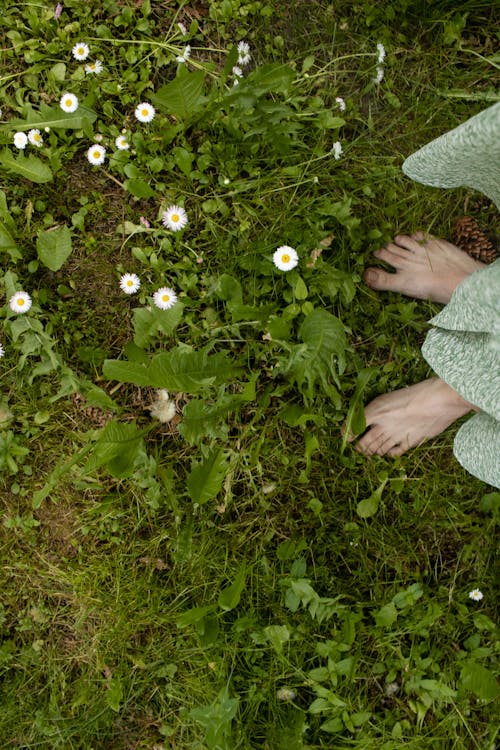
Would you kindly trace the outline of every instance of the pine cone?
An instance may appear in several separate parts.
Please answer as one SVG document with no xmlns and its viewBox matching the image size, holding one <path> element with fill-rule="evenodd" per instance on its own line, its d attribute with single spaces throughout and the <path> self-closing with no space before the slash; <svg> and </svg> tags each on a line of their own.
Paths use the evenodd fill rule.
<svg viewBox="0 0 500 750">
<path fill-rule="evenodd" d="M 475 219 L 469 216 L 465 216 L 458 219 L 455 223 L 453 230 L 452 239 L 455 244 L 470 255 L 471 257 L 484 263 L 492 263 L 500 254 L 498 249 L 495 245 L 481 229 Z"/>
</svg>

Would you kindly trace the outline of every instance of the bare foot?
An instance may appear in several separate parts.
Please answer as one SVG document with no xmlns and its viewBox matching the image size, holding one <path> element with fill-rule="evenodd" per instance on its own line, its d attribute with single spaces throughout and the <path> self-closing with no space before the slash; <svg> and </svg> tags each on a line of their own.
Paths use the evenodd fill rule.
<svg viewBox="0 0 500 750">
<path fill-rule="evenodd" d="M 483 268 L 484 264 L 473 259 L 466 253 L 447 241 L 418 232 L 410 236 L 397 235 L 392 243 L 374 253 L 375 257 L 384 261 L 396 269 L 396 273 L 389 273 L 380 269 L 370 267 L 366 271 L 364 277 L 366 283 L 373 289 L 395 291 L 419 299 L 430 299 L 437 302 L 445 303 L 449 301 L 454 290 L 462 280 L 475 271 Z"/>
<path fill-rule="evenodd" d="M 456 420 L 475 408 L 442 380 L 438 378 L 431 378 L 415 385 L 380 396 L 373 400 L 365 409 L 366 424 L 369 429 L 365 432 L 355 446 L 356 450 L 366 455 L 378 455 L 399 456 L 409 449 L 419 445 L 428 439 L 438 435 Z"/>
</svg>

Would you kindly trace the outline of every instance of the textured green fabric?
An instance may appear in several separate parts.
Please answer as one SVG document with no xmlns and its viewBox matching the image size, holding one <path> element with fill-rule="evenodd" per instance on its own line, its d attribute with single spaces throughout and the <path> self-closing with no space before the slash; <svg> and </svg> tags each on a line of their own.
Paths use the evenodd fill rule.
<svg viewBox="0 0 500 750">
<path fill-rule="evenodd" d="M 433 327 L 427 336 L 422 349 L 423 355 L 436 374 L 468 401 L 481 410 L 457 431 L 454 443 L 454 453 L 457 459 L 471 474 L 500 489 L 500 259 L 495 263 L 470 275 L 455 290 L 449 303 L 430 322 Z M 500 207 L 500 102 L 415 152 L 403 163 L 403 171 L 414 180 L 436 187 L 448 187 L 468 186 L 483 192 Z"/>
<path fill-rule="evenodd" d="M 411 178 L 424 184 L 436 187 L 447 188 L 466 186 L 476 189 L 492 199 L 500 210 L 500 102 L 471 118 L 459 126 L 429 143 L 406 159 L 402 167 L 404 173 Z"/>
</svg>

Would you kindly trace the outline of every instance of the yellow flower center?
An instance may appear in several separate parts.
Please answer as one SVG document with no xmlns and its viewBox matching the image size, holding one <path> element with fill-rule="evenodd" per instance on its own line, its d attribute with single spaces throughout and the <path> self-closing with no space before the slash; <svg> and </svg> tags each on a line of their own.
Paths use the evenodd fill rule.
<svg viewBox="0 0 500 750">
<path fill-rule="evenodd" d="M 41 140 L 41 138 L 40 134 L 36 133 L 33 136 L 34 140 L 37 142 Z"/>
<path fill-rule="evenodd" d="M 93 155 L 95 159 L 99 159 L 101 156 L 101 155 L 100 151 L 96 150 L 97 151 L 94 151 Z"/>
<path fill-rule="evenodd" d="M 171 219 L 175 223 L 179 221 L 180 218 L 178 214 L 172 214 Z"/>
<path fill-rule="evenodd" d="M 285 263 L 289 263 L 291 259 L 289 254 L 284 253 L 282 256 L 282 262 Z"/>
<path fill-rule="evenodd" d="M 144 117 L 148 117 L 149 115 L 149 110 L 145 108 L 144 107 L 141 111 L 142 116 Z"/>
<path fill-rule="evenodd" d="M 165 294 L 163 295 L 162 296 L 162 302 L 167 303 L 170 299 L 170 295 L 166 294 Z"/>
<path fill-rule="evenodd" d="M 128 279 L 126 283 L 128 287 L 134 286 L 133 285 L 133 280 Z"/>
<path fill-rule="evenodd" d="M 65 102 L 66 107 L 70 108 L 73 104 L 73 100 L 68 98 Z"/>
<path fill-rule="evenodd" d="M 17 303 L 20 306 L 24 306 L 25 302 L 24 298 L 18 298 Z"/>
</svg>

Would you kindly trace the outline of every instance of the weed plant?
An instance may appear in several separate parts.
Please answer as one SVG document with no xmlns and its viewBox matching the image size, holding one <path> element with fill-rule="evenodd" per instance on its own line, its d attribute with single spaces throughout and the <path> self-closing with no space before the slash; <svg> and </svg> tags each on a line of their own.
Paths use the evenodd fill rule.
<svg viewBox="0 0 500 750">
<path fill-rule="evenodd" d="M 498 635 L 495 600 L 498 567 L 495 544 L 500 494 L 464 472 L 451 455 L 452 431 L 396 460 L 362 458 L 341 438 L 342 423 L 362 424 L 362 404 L 376 395 L 423 379 L 429 371 L 419 352 L 434 305 L 371 291 L 360 280 L 371 253 L 397 233 L 422 229 L 449 237 L 455 219 L 468 210 L 491 226 L 496 211 L 482 196 L 463 190 L 437 191 L 406 180 L 400 169 L 404 157 L 497 99 L 498 15 L 490 2 L 426 2 L 222 0 L 198 3 L 107 0 L 23 3 L 3 0 L 0 88 L 0 247 L 2 254 L 0 461 L 2 489 L 0 647 L 0 747 L 72 750 L 192 750 L 354 748 L 361 750 L 494 750 L 498 728 Z"/>
</svg>

